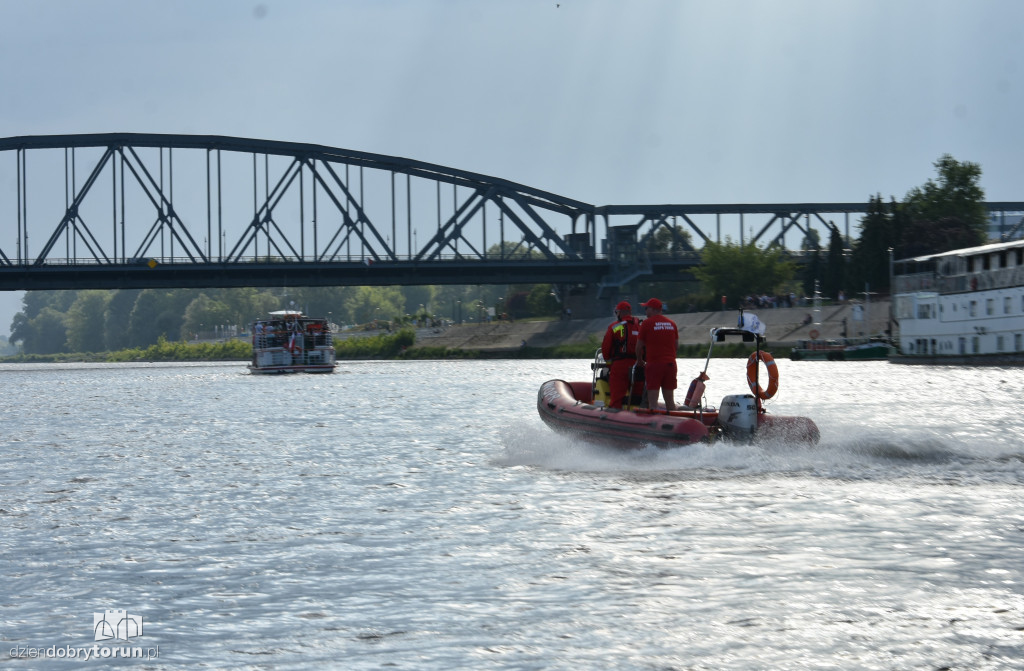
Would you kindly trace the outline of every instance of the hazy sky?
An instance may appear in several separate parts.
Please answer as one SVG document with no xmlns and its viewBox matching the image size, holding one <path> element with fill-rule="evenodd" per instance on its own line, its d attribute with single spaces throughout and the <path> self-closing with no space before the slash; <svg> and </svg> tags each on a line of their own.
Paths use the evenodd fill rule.
<svg viewBox="0 0 1024 671">
<path fill-rule="evenodd" d="M 106 132 L 214 134 L 312 143 L 411 158 L 511 180 L 592 204 L 842 202 L 897 196 L 935 176 L 933 164 L 943 153 L 981 164 L 987 200 L 1024 200 L 1021 174 L 1024 96 L 1024 2 L 1008 0 L 284 0 L 273 1 L 0 0 L 0 136 Z M 21 304 L 12 293 L 0 293 L 0 334 L 7 333 L 11 316 Z M 12 226 L 10 213 L 0 213 L 0 227 Z"/>
</svg>

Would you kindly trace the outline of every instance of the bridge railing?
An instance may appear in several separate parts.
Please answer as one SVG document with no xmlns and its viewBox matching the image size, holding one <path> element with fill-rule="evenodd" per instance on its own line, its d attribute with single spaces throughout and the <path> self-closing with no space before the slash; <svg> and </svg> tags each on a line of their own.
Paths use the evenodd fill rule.
<svg viewBox="0 0 1024 671">
<path fill-rule="evenodd" d="M 285 256 L 279 257 L 253 256 L 236 257 L 229 260 L 199 260 L 183 256 L 169 257 L 154 256 L 123 260 L 101 260 L 90 258 L 72 258 L 50 257 L 43 259 L 27 259 L 20 263 L 12 262 L 9 267 L 31 268 L 36 267 L 102 266 L 138 267 L 148 265 L 152 262 L 159 265 L 250 265 L 257 264 L 272 265 L 292 263 L 317 265 L 352 264 L 369 266 L 393 263 L 413 263 L 426 264 L 442 262 L 479 263 L 488 263 L 498 261 L 509 263 L 521 262 L 525 264 L 547 263 L 552 259 L 501 257 L 497 254 L 472 257 L 456 254 L 443 254 L 430 261 L 424 261 L 414 254 L 396 254 L 394 258 L 376 260 L 358 257 L 325 261 L 312 257 Z M 690 254 L 684 256 L 665 255 L 663 259 L 699 259 L 699 254 Z M 555 255 L 554 260 L 560 262 L 571 262 L 577 260 L 564 255 Z M 604 260 L 608 256 L 603 254 L 595 254 L 591 260 Z"/>
<path fill-rule="evenodd" d="M 185 256 L 163 256 L 157 255 L 124 259 L 105 260 L 87 257 L 48 257 L 40 259 L 26 259 L 21 262 L 11 262 L 9 266 L 22 268 L 41 267 L 94 266 L 115 266 L 136 267 L 154 264 L 165 265 L 216 265 L 228 263 L 232 265 L 245 265 L 262 264 L 269 265 L 295 263 L 328 265 L 335 264 L 356 264 L 369 266 L 387 263 L 429 263 L 440 262 L 485 263 L 494 261 L 531 263 L 546 262 L 570 262 L 577 260 L 565 254 L 555 254 L 550 259 L 516 256 L 503 256 L 497 253 L 483 254 L 478 257 L 452 253 L 438 254 L 432 261 L 424 261 L 416 254 L 395 254 L 393 258 L 377 260 L 355 256 L 324 261 L 313 256 L 238 256 L 229 260 L 201 259 Z M 696 265 L 701 262 L 703 251 L 645 251 L 639 257 L 645 266 L 648 262 L 661 263 L 677 262 L 684 265 Z M 811 253 L 801 250 L 787 250 L 783 257 L 799 262 L 805 260 Z M 609 260 L 613 256 L 602 253 L 596 253 L 589 256 L 590 260 Z"/>
</svg>

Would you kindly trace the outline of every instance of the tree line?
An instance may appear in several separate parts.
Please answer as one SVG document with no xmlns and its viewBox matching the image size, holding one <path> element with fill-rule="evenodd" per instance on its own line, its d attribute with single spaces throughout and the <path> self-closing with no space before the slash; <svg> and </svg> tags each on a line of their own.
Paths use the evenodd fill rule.
<svg viewBox="0 0 1024 671">
<path fill-rule="evenodd" d="M 247 288 L 78 290 L 25 292 L 22 309 L 12 320 L 10 342 L 20 342 L 25 354 L 48 354 L 64 352 L 96 352 L 148 347 L 162 338 L 172 341 L 223 339 L 246 334 L 249 323 L 273 310 L 294 309 L 313 316 L 326 317 L 338 325 L 436 323 L 442 317 L 474 322 L 489 316 L 487 308 L 499 305 L 524 317 L 551 312 L 551 286 L 507 288 L 494 286 L 467 286 L 378 287 L 311 287 L 268 289 Z"/>
<path fill-rule="evenodd" d="M 77 290 L 25 292 L 22 309 L 12 318 L 10 343 L 19 343 L 24 354 L 50 354 L 70 352 L 98 352 L 144 348 L 154 345 L 162 338 L 171 341 L 223 339 L 246 334 L 249 323 L 273 310 L 296 309 L 308 315 L 326 318 L 341 326 L 432 325 L 448 320 L 474 322 L 494 317 L 517 319 L 558 314 L 563 301 L 550 283 L 500 286 L 480 285 L 381 287 L 317 287 L 173 289 Z M 524 249 L 520 244 L 506 242 L 492 245 L 487 253 L 506 258 L 535 258 L 541 255 L 537 250 Z"/>
</svg>

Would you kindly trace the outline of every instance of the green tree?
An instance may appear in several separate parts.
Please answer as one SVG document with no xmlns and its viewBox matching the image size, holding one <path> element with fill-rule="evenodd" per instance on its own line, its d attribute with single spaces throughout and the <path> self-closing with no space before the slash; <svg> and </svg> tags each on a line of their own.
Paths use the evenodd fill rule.
<svg viewBox="0 0 1024 671">
<path fill-rule="evenodd" d="M 220 299 L 232 309 L 232 314 L 229 323 L 244 326 L 259 318 L 265 317 L 270 311 L 282 309 L 282 299 L 274 295 L 270 290 L 251 288 L 236 288 L 226 290 Z"/>
<path fill-rule="evenodd" d="M 736 245 L 728 237 L 725 243 L 708 242 L 702 252 L 702 265 L 693 271 L 704 287 L 713 297 L 726 296 L 728 305 L 738 306 L 746 296 L 752 294 L 773 294 L 784 284 L 793 278 L 796 271 L 793 263 L 782 258 L 783 250 L 777 247 L 763 249 L 755 245 Z"/>
<path fill-rule="evenodd" d="M 398 287 L 387 286 L 389 287 L 357 287 L 354 293 L 346 298 L 344 307 L 354 322 L 362 324 L 375 320 L 383 320 L 392 321 L 404 315 L 405 311 L 404 297 Z"/>
<path fill-rule="evenodd" d="M 533 315 L 540 316 L 545 316 L 558 315 L 562 306 L 555 295 L 550 284 L 538 284 L 533 286 L 526 299 L 526 303 L 529 310 Z"/>
<path fill-rule="evenodd" d="M 675 256 L 693 250 L 691 234 L 678 224 L 672 225 L 663 222 L 647 236 L 641 243 L 646 251 L 651 254 Z"/>
<path fill-rule="evenodd" d="M 831 229 L 823 281 L 821 285 L 821 292 L 825 297 L 837 298 L 840 291 L 845 291 L 846 287 L 847 271 L 846 265 L 847 261 L 845 253 L 846 246 L 843 237 L 834 225 Z"/>
<path fill-rule="evenodd" d="M 824 270 L 824 263 L 822 259 L 820 233 L 817 229 L 808 229 L 807 233 L 801 243 L 801 249 L 805 257 L 805 262 L 800 274 L 802 291 L 805 296 L 811 296 L 823 280 Z"/>
<path fill-rule="evenodd" d="M 908 220 L 902 238 L 898 255 L 902 258 L 946 251 L 957 248 L 984 244 L 987 238 L 988 217 L 984 205 L 984 191 L 979 185 L 981 174 L 980 165 L 972 162 L 959 162 L 946 153 L 934 165 L 938 173 L 938 180 L 929 179 L 922 187 L 916 187 L 909 192 L 903 202 Z"/>
<path fill-rule="evenodd" d="M 890 250 L 897 246 L 902 232 L 897 229 L 897 221 L 895 214 L 897 203 L 885 204 L 880 194 L 870 198 L 868 210 L 860 222 L 860 235 L 853 245 L 850 268 L 851 274 L 850 281 L 851 287 L 863 287 L 866 283 L 872 290 L 889 291 L 889 264 Z"/>
<path fill-rule="evenodd" d="M 43 306 L 33 318 L 29 319 L 24 312 L 17 313 L 12 321 L 12 329 L 11 340 L 15 342 L 21 342 L 24 354 L 51 354 L 65 351 L 67 337 L 64 314 L 48 306 Z"/>
<path fill-rule="evenodd" d="M 130 316 L 136 300 L 141 291 L 137 289 L 112 291 L 108 301 L 104 317 L 104 334 L 105 350 L 110 351 L 123 349 L 130 346 L 128 327 Z"/>
<path fill-rule="evenodd" d="M 332 319 L 337 322 L 352 321 L 346 313 L 344 307 L 346 300 L 356 292 L 356 287 L 300 287 L 296 288 L 288 288 L 286 296 L 276 300 L 272 307 L 268 307 L 267 310 L 291 308 L 294 301 L 294 309 L 300 310 L 306 315 L 316 317 L 327 317 L 329 313 Z M 247 315 L 242 321 L 247 322 L 252 320 L 255 315 Z"/>
<path fill-rule="evenodd" d="M 180 334 L 181 340 L 188 340 L 195 334 L 208 330 L 217 325 L 225 325 L 233 323 L 234 312 L 225 301 L 211 299 L 206 293 L 201 293 L 186 306 Z"/>
<path fill-rule="evenodd" d="M 105 350 L 105 314 L 112 295 L 111 292 L 100 290 L 88 290 L 78 292 L 77 298 L 67 311 L 65 318 L 67 351 L 74 352 L 100 352 Z"/>
<path fill-rule="evenodd" d="M 130 315 L 128 328 L 131 347 L 145 347 L 157 342 L 160 336 L 172 340 L 177 338 L 181 332 L 185 309 L 194 296 L 193 292 L 150 289 L 140 292 Z"/>
<path fill-rule="evenodd" d="M 424 312 L 427 314 L 432 314 L 435 307 L 435 301 L 437 294 L 437 286 L 426 285 L 424 286 L 413 286 L 401 287 L 401 291 L 404 297 L 406 310 L 411 314 L 420 314 Z M 423 305 L 422 311 L 419 307 Z"/>
<path fill-rule="evenodd" d="M 72 290 L 57 290 L 53 291 L 27 291 L 22 298 L 23 311 L 30 320 L 40 314 L 43 308 L 48 307 L 60 313 L 66 313 L 77 297 L 77 292 Z"/>
</svg>

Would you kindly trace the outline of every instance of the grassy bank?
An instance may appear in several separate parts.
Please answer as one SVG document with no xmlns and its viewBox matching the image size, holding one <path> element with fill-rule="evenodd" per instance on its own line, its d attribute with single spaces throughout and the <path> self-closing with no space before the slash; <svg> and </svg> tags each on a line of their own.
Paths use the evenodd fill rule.
<svg viewBox="0 0 1024 671">
<path fill-rule="evenodd" d="M 524 347 L 507 350 L 467 350 L 442 347 L 415 347 L 415 332 L 409 328 L 391 334 L 349 338 L 335 343 L 338 360 L 392 359 L 407 360 L 445 359 L 592 359 L 601 345 L 595 336 L 586 342 L 552 347 Z M 162 337 L 157 343 L 146 348 L 132 348 L 111 352 L 89 353 L 23 354 L 0 358 L 0 362 L 11 363 L 112 362 L 235 361 L 248 361 L 252 355 L 251 345 L 243 340 L 209 343 L 170 342 Z M 735 358 L 748 356 L 751 350 L 749 345 L 738 343 L 727 343 L 715 347 L 714 354 L 715 358 Z M 704 358 L 707 354 L 707 345 L 685 345 L 680 347 L 678 357 L 683 358 Z M 789 356 L 790 347 L 768 348 L 776 358 Z"/>
<path fill-rule="evenodd" d="M 403 352 L 415 344 L 415 332 L 411 329 L 403 329 L 393 334 L 386 334 L 363 337 L 353 337 L 335 342 L 335 348 L 338 359 L 386 359 L 403 358 Z"/>
<path fill-rule="evenodd" d="M 146 348 L 132 348 L 110 352 L 100 352 L 40 354 L 23 354 L 5 357 L 0 360 L 7 363 L 50 363 L 73 362 L 116 362 L 219 361 L 243 361 L 251 358 L 251 346 L 247 341 L 235 340 L 218 343 L 204 343 L 170 342 L 161 337 L 157 343 Z"/>
</svg>

